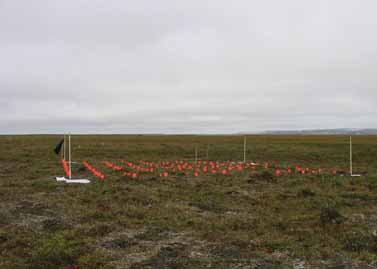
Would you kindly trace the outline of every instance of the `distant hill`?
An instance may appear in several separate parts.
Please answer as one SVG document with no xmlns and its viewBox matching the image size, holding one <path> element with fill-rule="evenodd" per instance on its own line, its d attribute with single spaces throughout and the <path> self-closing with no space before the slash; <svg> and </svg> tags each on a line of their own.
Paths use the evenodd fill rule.
<svg viewBox="0 0 377 269">
<path fill-rule="evenodd" d="M 300 134 L 305 135 L 377 135 L 377 129 L 365 129 L 347 128 L 344 128 L 340 129 L 324 129 L 302 130 L 277 130 L 267 131 L 261 132 L 261 134 L 282 135 Z"/>
</svg>

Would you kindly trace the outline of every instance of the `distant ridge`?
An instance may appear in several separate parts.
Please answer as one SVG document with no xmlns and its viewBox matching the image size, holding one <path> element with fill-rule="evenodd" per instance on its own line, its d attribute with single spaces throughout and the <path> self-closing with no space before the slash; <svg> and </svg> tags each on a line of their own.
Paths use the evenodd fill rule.
<svg viewBox="0 0 377 269">
<path fill-rule="evenodd" d="M 301 130 L 278 130 L 264 131 L 259 134 L 281 135 L 299 134 L 306 135 L 377 135 L 377 129 L 366 129 L 346 128 L 342 128 L 338 129 L 323 129 Z"/>
</svg>

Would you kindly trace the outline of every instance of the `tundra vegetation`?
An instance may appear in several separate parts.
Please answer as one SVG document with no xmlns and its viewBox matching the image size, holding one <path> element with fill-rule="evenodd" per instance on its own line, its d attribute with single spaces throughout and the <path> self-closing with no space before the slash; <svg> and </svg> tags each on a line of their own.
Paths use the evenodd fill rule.
<svg viewBox="0 0 377 269">
<path fill-rule="evenodd" d="M 364 176 L 351 178 L 348 174 L 349 165 L 348 136 L 247 136 L 247 160 L 262 163 L 268 162 L 271 166 L 266 169 L 262 165 L 253 172 L 246 170 L 222 174 L 201 173 L 197 176 L 174 173 L 162 178 L 157 174 L 141 174 L 136 178 L 129 177 L 104 165 L 104 161 L 122 166 L 121 160 L 136 162 L 143 160 L 155 162 L 182 160 L 193 163 L 196 145 L 200 161 L 210 160 L 243 161 L 243 136 L 141 136 L 111 135 L 73 136 L 73 159 L 80 163 L 73 165 L 73 175 L 91 179 L 91 184 L 67 184 L 55 181 L 54 176 L 64 175 L 60 159 L 52 150 L 60 136 L 0 136 L 0 268 L 377 268 L 377 136 L 354 136 L 354 171 Z M 315 170 L 323 169 L 323 173 L 285 173 L 287 166 L 294 170 L 297 165 Z M 85 160 L 106 176 L 104 180 L 97 179 L 83 164 Z M 277 176 L 274 169 L 280 169 L 284 172 Z M 336 176 L 331 172 L 337 170 Z"/>
</svg>

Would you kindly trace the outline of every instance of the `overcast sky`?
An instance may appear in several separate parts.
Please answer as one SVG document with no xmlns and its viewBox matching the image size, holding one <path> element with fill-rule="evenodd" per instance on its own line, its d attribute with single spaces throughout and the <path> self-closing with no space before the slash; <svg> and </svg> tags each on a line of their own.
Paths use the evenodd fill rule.
<svg viewBox="0 0 377 269">
<path fill-rule="evenodd" d="M 254 1 L 192 0 L 188 1 L 166 0 L 108 1 L 56 0 L 0 0 L 0 133 L 60 133 L 66 131 L 77 133 L 223 133 L 284 129 L 345 128 L 377 128 L 377 0 L 316 0 Z"/>
</svg>

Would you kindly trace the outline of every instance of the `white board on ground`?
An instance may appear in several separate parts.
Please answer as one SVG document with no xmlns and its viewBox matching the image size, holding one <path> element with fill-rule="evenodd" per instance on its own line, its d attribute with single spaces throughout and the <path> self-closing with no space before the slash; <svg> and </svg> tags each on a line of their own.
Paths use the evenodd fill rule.
<svg viewBox="0 0 377 269">
<path fill-rule="evenodd" d="M 67 183 L 71 183 L 86 184 L 90 183 L 90 180 L 86 179 L 67 179 L 64 177 L 56 177 L 56 180 L 59 181 L 63 181 Z"/>
<path fill-rule="evenodd" d="M 68 179 L 67 178 L 66 183 L 77 183 L 86 184 L 90 183 L 90 180 L 86 179 Z"/>
</svg>

